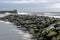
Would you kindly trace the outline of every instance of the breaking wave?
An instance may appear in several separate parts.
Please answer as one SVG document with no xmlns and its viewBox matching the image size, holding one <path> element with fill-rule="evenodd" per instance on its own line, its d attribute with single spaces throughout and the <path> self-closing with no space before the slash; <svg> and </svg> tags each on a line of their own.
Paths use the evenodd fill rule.
<svg viewBox="0 0 60 40">
<path fill-rule="evenodd" d="M 13 23 L 2 21 L 0 19 L 0 22 L 8 24 L 13 24 Z"/>
<path fill-rule="evenodd" d="M 15 31 L 19 34 L 23 36 L 21 37 L 25 40 L 31 40 L 32 35 L 27 32 L 25 32 L 21 30 L 16 29 L 13 31 Z"/>
<path fill-rule="evenodd" d="M 56 14 L 52 13 L 44 13 L 44 16 L 52 17 L 56 18 L 60 18 L 59 14 L 60 16 L 60 14 L 54 13 Z"/>
</svg>

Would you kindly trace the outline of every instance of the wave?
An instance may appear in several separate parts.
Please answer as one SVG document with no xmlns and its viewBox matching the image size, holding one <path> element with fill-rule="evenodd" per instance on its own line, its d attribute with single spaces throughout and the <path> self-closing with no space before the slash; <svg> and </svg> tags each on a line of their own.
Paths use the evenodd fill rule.
<svg viewBox="0 0 60 40">
<path fill-rule="evenodd" d="M 5 14 L 0 14 L 0 17 L 3 17 L 11 14 L 13 13 L 3 13 Z"/>
<path fill-rule="evenodd" d="M 12 24 L 14 23 L 8 22 L 7 22 L 0 20 L 0 22 L 8 24 Z"/>
<path fill-rule="evenodd" d="M 21 37 L 25 40 L 31 40 L 32 35 L 27 32 L 25 32 L 21 30 L 16 29 L 13 31 L 15 31 L 19 34 L 23 36 Z"/>
<path fill-rule="evenodd" d="M 60 18 L 59 14 L 60 16 L 60 14 L 54 13 L 56 14 L 52 13 L 44 13 L 44 16 L 52 17 L 56 18 Z"/>
</svg>

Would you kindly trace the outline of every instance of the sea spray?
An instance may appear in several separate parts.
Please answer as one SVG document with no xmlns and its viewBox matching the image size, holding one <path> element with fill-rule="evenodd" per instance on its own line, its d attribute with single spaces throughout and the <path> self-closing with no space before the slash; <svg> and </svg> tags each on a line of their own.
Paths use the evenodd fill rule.
<svg viewBox="0 0 60 40">
<path fill-rule="evenodd" d="M 0 20 L 0 22 L 8 24 L 12 24 L 14 23 L 7 22 Z"/>
<path fill-rule="evenodd" d="M 21 30 L 16 29 L 13 31 L 15 31 L 19 34 L 21 35 L 24 40 L 31 40 L 32 35 L 27 32 L 25 32 Z"/>
</svg>

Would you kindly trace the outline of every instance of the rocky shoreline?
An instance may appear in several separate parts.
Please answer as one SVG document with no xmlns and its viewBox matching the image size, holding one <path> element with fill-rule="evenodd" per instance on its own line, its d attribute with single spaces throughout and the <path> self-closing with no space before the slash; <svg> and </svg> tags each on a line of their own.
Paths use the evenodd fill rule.
<svg viewBox="0 0 60 40">
<path fill-rule="evenodd" d="M 7 15 L 8 16 L 0 17 L 0 20 L 3 20 L 3 21 L 8 21 L 12 23 L 17 26 L 17 28 L 19 28 L 20 31 L 20 29 L 24 31 L 28 31 L 30 34 L 32 34 L 33 37 L 31 38 L 35 40 L 60 40 L 60 19 L 59 18 L 54 18 L 54 17 L 47 17 L 47 16 L 37 16 L 37 15 L 20 15 L 20 14 L 12 15 L 12 14 L 11 15 Z M 22 28 L 22 29 L 21 28 Z"/>
</svg>

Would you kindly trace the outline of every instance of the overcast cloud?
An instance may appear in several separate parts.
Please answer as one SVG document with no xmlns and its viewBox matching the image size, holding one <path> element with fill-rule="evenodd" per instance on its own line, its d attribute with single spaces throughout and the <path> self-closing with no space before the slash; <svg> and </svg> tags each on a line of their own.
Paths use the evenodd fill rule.
<svg viewBox="0 0 60 40">
<path fill-rule="evenodd" d="M 12 3 L 16 4 L 25 3 L 37 3 L 41 4 L 39 3 L 46 4 L 45 6 L 47 7 L 48 6 L 48 8 L 60 8 L 60 0 L 0 0 L 0 3 Z M 50 6 L 46 5 L 49 4 Z M 52 4 L 51 5 L 51 3 L 52 3 Z"/>
<path fill-rule="evenodd" d="M 37 8 L 41 7 L 39 8 L 45 8 L 43 9 L 48 8 L 46 9 L 51 8 L 56 8 L 54 9 L 58 8 L 59 10 L 60 6 L 60 0 L 0 0 L 0 5 L 1 3 L 4 4 L 18 4 L 22 5 L 22 3 L 24 7 L 24 5 L 27 6 L 28 9 L 30 5 L 30 7 L 32 7 Z M 37 7 L 35 7 L 35 6 L 36 6 Z"/>
</svg>

